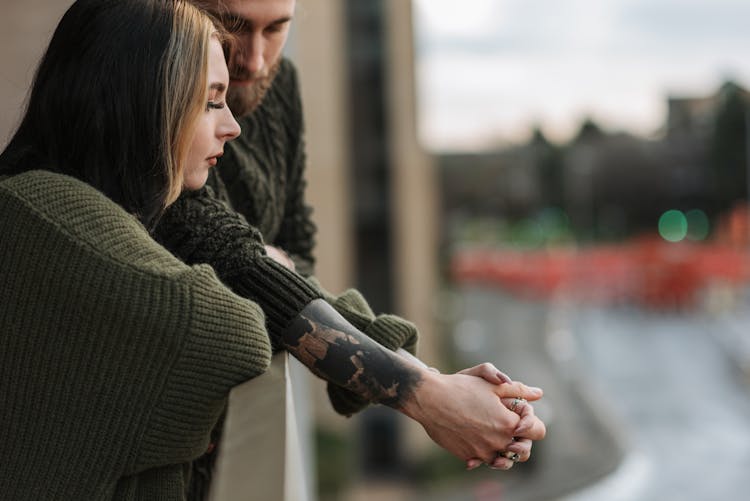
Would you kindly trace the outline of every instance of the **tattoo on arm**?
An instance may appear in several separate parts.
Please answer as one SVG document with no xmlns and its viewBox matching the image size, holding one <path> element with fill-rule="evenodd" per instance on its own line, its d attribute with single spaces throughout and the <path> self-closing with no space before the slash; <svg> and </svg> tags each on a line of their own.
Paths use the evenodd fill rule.
<svg viewBox="0 0 750 501">
<path fill-rule="evenodd" d="M 422 377 L 415 368 L 410 366 L 401 358 L 368 337 L 346 321 L 339 313 L 323 300 L 314 300 L 305 307 L 290 325 L 282 337 L 282 342 L 288 351 L 318 376 L 333 383 L 346 388 L 373 402 L 378 402 L 398 409 L 405 399 L 409 398 L 420 382 Z"/>
</svg>

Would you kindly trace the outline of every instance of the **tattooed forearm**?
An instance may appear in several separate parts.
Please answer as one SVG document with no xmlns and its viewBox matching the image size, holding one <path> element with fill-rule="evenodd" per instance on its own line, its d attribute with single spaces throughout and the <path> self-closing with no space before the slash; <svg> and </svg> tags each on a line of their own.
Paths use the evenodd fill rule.
<svg viewBox="0 0 750 501">
<path fill-rule="evenodd" d="M 288 328 L 282 337 L 282 342 L 289 352 L 320 377 L 350 390 L 371 401 L 399 408 L 404 400 L 408 398 L 420 382 L 420 374 L 416 368 L 408 364 L 402 359 L 374 341 L 350 324 L 324 300 L 314 300 L 306 306 Z"/>
</svg>

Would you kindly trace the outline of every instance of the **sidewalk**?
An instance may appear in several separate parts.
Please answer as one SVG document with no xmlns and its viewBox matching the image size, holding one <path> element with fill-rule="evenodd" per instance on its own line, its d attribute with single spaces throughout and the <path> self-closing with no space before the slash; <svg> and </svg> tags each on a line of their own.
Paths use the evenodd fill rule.
<svg viewBox="0 0 750 501">
<path fill-rule="evenodd" d="M 728 358 L 747 384 L 750 385 L 750 287 L 732 297 L 732 306 L 730 310 L 715 314 L 718 321 L 723 328 L 713 333 L 723 348 Z"/>
</svg>

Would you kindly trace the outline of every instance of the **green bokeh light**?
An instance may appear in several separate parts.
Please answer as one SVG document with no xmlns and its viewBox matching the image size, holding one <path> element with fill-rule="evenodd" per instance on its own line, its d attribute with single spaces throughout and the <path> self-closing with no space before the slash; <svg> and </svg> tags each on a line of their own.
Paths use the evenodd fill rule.
<svg viewBox="0 0 750 501">
<path fill-rule="evenodd" d="M 699 209 L 692 209 L 686 213 L 687 227 L 687 238 L 694 241 L 706 240 L 710 230 L 710 225 L 708 217 L 705 212 Z"/>
<path fill-rule="evenodd" d="M 659 234 L 664 239 L 671 242 L 678 242 L 682 240 L 686 237 L 688 230 L 688 221 L 684 213 L 678 210 L 668 210 L 661 215 L 658 225 Z"/>
</svg>

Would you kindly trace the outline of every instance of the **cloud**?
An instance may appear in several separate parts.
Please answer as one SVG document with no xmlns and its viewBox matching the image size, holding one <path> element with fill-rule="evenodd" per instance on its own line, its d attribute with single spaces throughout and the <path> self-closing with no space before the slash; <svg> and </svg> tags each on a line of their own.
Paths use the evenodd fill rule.
<svg viewBox="0 0 750 501">
<path fill-rule="evenodd" d="M 750 2 L 731 0 L 612 0 L 600 3 L 587 0 L 495 0 L 491 6 L 479 0 L 464 0 L 458 9 L 454 0 L 417 0 L 418 13 L 430 8 L 430 22 L 417 22 L 419 102 L 423 137 L 428 146 L 443 149 L 459 149 L 496 139 L 521 140 L 535 122 L 542 122 L 544 130 L 561 141 L 574 132 L 583 116 L 594 116 L 603 126 L 648 135 L 662 124 L 666 94 L 706 94 L 712 92 L 728 75 L 750 85 L 750 59 L 746 53 L 750 43 L 750 31 L 741 26 L 750 18 Z M 468 12 L 457 16 L 457 9 Z"/>
</svg>

